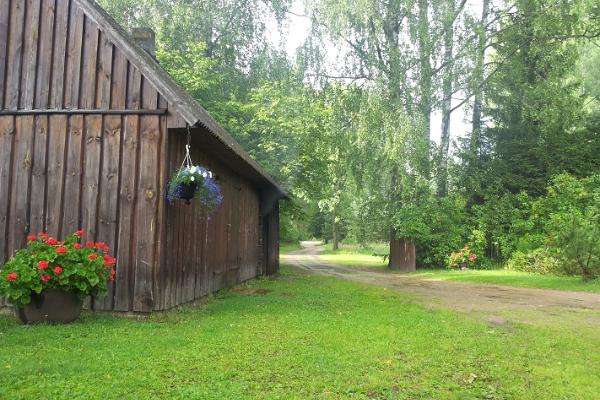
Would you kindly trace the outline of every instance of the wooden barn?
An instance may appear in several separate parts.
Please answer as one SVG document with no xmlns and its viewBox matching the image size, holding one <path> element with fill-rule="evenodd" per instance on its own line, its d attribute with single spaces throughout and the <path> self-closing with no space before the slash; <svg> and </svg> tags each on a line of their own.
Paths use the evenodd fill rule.
<svg viewBox="0 0 600 400">
<path fill-rule="evenodd" d="M 106 297 L 92 300 L 92 308 L 100 310 L 147 312 L 168 309 L 262 274 L 271 274 L 278 269 L 279 200 L 286 194 L 217 122 L 161 68 L 144 45 L 135 41 L 103 10 L 92 0 L 0 0 L 0 264 L 26 244 L 26 235 L 44 231 L 54 236 L 64 237 L 79 228 L 85 229 L 92 240 L 107 242 L 117 257 L 117 280 Z M 224 203 L 210 218 L 200 205 L 168 204 L 165 194 L 167 182 L 184 157 L 188 125 L 191 129 L 192 158 L 216 173 L 224 196 Z"/>
</svg>

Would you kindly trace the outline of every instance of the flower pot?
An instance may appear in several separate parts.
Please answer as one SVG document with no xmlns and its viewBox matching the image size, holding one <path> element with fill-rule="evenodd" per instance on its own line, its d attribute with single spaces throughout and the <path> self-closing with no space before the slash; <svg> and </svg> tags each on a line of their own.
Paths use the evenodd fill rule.
<svg viewBox="0 0 600 400">
<path fill-rule="evenodd" d="M 30 304 L 20 307 L 15 307 L 15 314 L 20 323 L 25 324 L 52 323 L 70 323 L 78 319 L 81 313 L 83 301 L 73 294 L 57 289 L 47 289 L 38 294 L 33 294 Z"/>
<path fill-rule="evenodd" d="M 467 267 L 467 263 L 460 263 L 459 266 L 460 270 L 462 270 L 463 271 L 468 269 Z"/>
<path fill-rule="evenodd" d="M 176 199 L 180 199 L 185 200 L 187 205 L 191 204 L 191 201 L 194 197 L 196 193 L 197 189 L 197 182 L 193 182 L 189 184 L 179 183 L 170 186 L 169 191 L 169 196 Z"/>
</svg>

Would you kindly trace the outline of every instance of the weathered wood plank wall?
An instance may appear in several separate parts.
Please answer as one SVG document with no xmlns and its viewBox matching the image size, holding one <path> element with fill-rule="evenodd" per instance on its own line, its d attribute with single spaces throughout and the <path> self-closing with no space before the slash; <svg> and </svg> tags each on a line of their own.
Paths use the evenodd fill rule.
<svg viewBox="0 0 600 400">
<path fill-rule="evenodd" d="M 242 282 L 257 276 L 259 272 L 259 195 L 254 186 L 238 176 L 235 172 L 202 150 L 202 144 L 192 139 L 192 158 L 195 163 L 204 165 L 217 174 L 224 198 L 223 204 L 211 215 L 196 204 L 190 206 L 178 201 L 167 207 L 165 261 L 159 275 L 165 289 L 163 295 L 155 309 L 167 309 L 179 304 L 185 303 L 232 285 Z M 184 156 L 186 141 L 186 130 L 176 130 L 170 133 L 169 146 L 169 171 L 174 174 Z"/>
<path fill-rule="evenodd" d="M 67 0 L 0 0 L 0 110 L 6 112 L 20 110 L 74 110 L 69 114 L 0 115 L 0 263 L 25 244 L 26 234 L 44 231 L 61 238 L 81 227 L 89 232 L 86 239 L 107 242 L 118 259 L 118 285 L 111 287 L 108 296 L 95 302 L 95 309 L 151 311 L 153 307 L 154 278 L 157 270 L 158 222 L 163 216 L 160 188 L 166 157 L 167 115 L 114 115 L 77 113 L 78 109 L 93 110 L 156 109 L 169 107 L 160 95 L 91 19 L 87 18 L 76 2 Z"/>
<path fill-rule="evenodd" d="M 171 308 L 274 269 L 274 250 L 277 238 L 271 231 L 278 229 L 275 212 L 265 218 L 259 216 L 260 202 L 259 189 L 218 159 L 218 155 L 205 151 L 196 137 L 193 158 L 217 172 L 223 187 L 224 203 L 211 217 L 200 207 L 179 204 L 167 207 L 164 190 L 171 173 L 179 166 L 185 146 L 185 130 L 178 129 L 185 125 L 180 115 L 168 111 L 168 103 L 111 39 L 111 32 L 104 32 L 83 11 L 77 0 L 0 0 L 0 264 L 25 244 L 26 235 L 44 231 L 61 238 L 81 228 L 88 232 L 86 240 L 107 242 L 117 259 L 117 282 L 110 287 L 108 295 L 91 302 L 93 309 L 146 312 Z M 262 226 L 268 235 L 261 250 Z M 195 134 L 207 136 L 208 132 L 195 127 Z"/>
</svg>

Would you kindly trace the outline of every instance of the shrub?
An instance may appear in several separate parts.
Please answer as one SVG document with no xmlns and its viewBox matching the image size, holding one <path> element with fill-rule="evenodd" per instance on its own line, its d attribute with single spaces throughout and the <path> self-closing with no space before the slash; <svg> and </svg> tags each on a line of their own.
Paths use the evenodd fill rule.
<svg viewBox="0 0 600 400">
<path fill-rule="evenodd" d="M 539 248 L 527 253 L 516 251 L 506 265 L 506 269 L 510 270 L 543 274 L 551 274 L 560 275 L 565 273 L 561 266 L 560 262 L 544 248 Z"/>
<path fill-rule="evenodd" d="M 412 205 L 402 208 L 396 215 L 397 237 L 409 237 L 415 240 L 417 259 L 418 266 L 433 267 L 443 267 L 447 265 L 449 254 L 464 244 L 468 238 L 469 227 L 466 212 L 464 199 L 458 196 L 451 196 L 439 199 L 431 197 L 417 205 Z"/>
<path fill-rule="evenodd" d="M 600 276 L 600 174 L 588 178 L 578 179 L 566 174 L 561 174 L 554 178 L 546 196 L 538 200 L 534 206 L 537 218 L 543 221 L 544 230 L 548 247 L 555 257 L 561 261 L 565 273 L 581 275 L 585 279 L 592 279 Z"/>
<path fill-rule="evenodd" d="M 96 295 L 106 292 L 108 282 L 115 280 L 116 271 L 114 268 L 117 261 L 109 255 L 109 247 L 103 243 L 90 241 L 84 244 L 80 243 L 84 231 L 79 231 L 62 242 L 50 237 L 46 233 L 41 233 L 36 236 L 29 236 L 27 248 L 18 250 L 12 258 L 0 269 L 0 295 L 8 296 L 10 303 L 17 306 L 21 306 L 30 303 L 32 293 L 40 294 L 44 289 L 54 288 L 75 294 L 82 298 L 89 295 Z"/>
<path fill-rule="evenodd" d="M 476 253 L 468 246 L 464 246 L 460 251 L 456 252 L 452 252 L 448 260 L 447 268 L 456 269 L 462 267 L 463 265 L 472 267 L 476 264 L 478 257 Z"/>
</svg>

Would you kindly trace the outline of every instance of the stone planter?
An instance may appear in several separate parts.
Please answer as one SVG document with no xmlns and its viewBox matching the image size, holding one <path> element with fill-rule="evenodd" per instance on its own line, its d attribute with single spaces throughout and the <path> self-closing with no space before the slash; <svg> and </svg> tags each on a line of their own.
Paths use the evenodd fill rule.
<svg viewBox="0 0 600 400">
<path fill-rule="evenodd" d="M 81 313 L 83 301 L 73 294 L 57 289 L 46 289 L 39 294 L 34 294 L 30 303 L 21 307 L 15 307 L 15 315 L 21 324 L 58 323 L 70 323 L 78 319 Z"/>
</svg>

